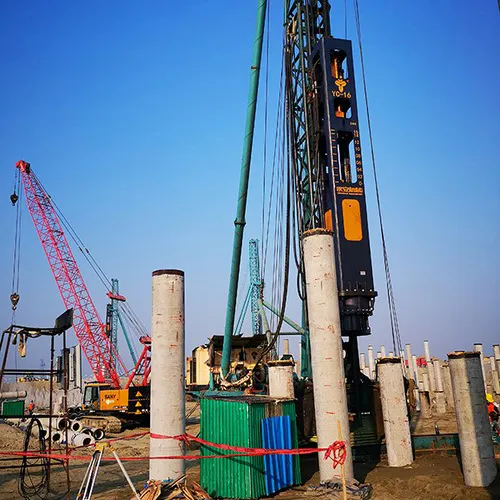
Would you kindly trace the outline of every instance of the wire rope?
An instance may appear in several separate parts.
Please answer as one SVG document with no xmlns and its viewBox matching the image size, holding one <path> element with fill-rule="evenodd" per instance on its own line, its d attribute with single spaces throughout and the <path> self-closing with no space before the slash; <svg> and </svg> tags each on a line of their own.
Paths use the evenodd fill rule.
<svg viewBox="0 0 500 500">
<path fill-rule="evenodd" d="M 344 0 L 344 39 L 347 39 L 348 27 L 348 19 L 347 10 L 348 6 L 347 4 L 347 0 Z"/>
<path fill-rule="evenodd" d="M 69 491 L 69 483 L 66 490 L 56 493 L 49 488 L 49 458 L 42 456 L 30 456 L 24 455 L 21 460 L 21 464 L 19 470 L 19 476 L 18 489 L 20 496 L 26 500 L 45 500 L 49 498 L 52 500 L 66 498 Z M 43 428 L 39 419 L 33 418 L 29 422 L 26 428 L 23 449 L 23 453 L 34 452 L 41 455 L 47 452 L 45 441 L 42 437 L 42 432 Z M 63 460 L 52 459 L 61 464 L 64 469 L 68 466 Z"/>
<path fill-rule="evenodd" d="M 269 69 L 270 35 L 270 24 L 269 20 L 266 24 L 266 46 L 265 85 L 264 119 L 264 133 L 263 156 L 262 197 L 261 226 L 261 239 L 260 243 L 261 247 L 261 255 L 263 255 L 264 249 L 263 235 L 264 231 L 265 215 L 265 204 L 264 202 L 266 194 L 267 163 L 268 155 L 267 149 L 268 135 L 268 112 L 269 90 Z M 264 275 L 262 266 L 260 274 L 261 282 L 263 279 Z M 266 7 L 269 13 L 270 8 L 270 2 L 269 1 Z"/>
<path fill-rule="evenodd" d="M 275 131 L 273 154 L 273 159 L 271 173 L 271 179 L 269 191 L 269 198 L 267 206 L 267 223 L 264 223 L 262 229 L 262 267 L 262 277 L 264 277 L 267 266 L 267 261 L 269 245 L 269 240 L 271 224 L 271 217 L 272 207 L 274 202 L 275 184 L 277 166 L 280 161 L 280 150 L 278 146 L 284 138 L 282 138 L 283 128 L 282 123 L 284 119 L 284 106 L 282 106 L 283 88 L 282 80 L 283 79 L 284 66 L 282 62 L 280 81 L 280 86 L 278 98 L 277 115 Z M 264 194 L 263 208 L 265 204 L 265 196 Z"/>
<path fill-rule="evenodd" d="M 49 194 L 43 185 L 33 172 L 32 174 L 43 188 L 61 221 L 63 226 L 90 266 L 107 291 L 112 293 L 112 284 L 111 280 L 105 273 L 74 228 L 57 204 Z M 148 335 L 146 328 L 135 312 L 127 302 L 123 302 L 120 307 L 129 319 L 133 332 L 137 338 Z"/>
<path fill-rule="evenodd" d="M 279 310 L 280 312 L 277 325 L 274 333 L 272 333 L 273 338 L 271 342 L 261 353 L 255 364 L 254 370 L 266 355 L 273 350 L 278 340 L 284 320 L 288 294 L 289 274 L 290 241 L 290 235 L 291 225 L 290 221 L 291 209 L 291 191 L 292 183 L 290 179 L 291 175 L 290 173 L 287 177 L 287 184 L 285 208 L 286 212 L 285 233 L 285 252 L 284 259 L 283 282 L 283 291 L 281 299 L 281 306 Z M 289 152 L 289 148 L 287 148 L 288 154 Z M 290 172 L 290 168 L 286 170 Z"/>
<path fill-rule="evenodd" d="M 363 48 L 361 32 L 361 26 L 358 0 L 354 0 L 354 5 L 356 25 L 362 74 L 362 78 L 365 106 L 366 110 L 371 157 L 373 170 L 378 214 L 379 225 L 381 236 L 383 252 L 384 267 L 386 279 L 386 287 L 391 327 L 391 332 L 394 350 L 397 356 L 402 350 L 402 342 L 399 329 L 399 325 L 394 295 L 394 290 L 390 270 L 388 253 L 383 222 L 379 185 L 375 158 L 374 145 L 367 88 Z"/>
<path fill-rule="evenodd" d="M 21 242 L 22 212 L 22 197 L 23 193 L 21 187 L 21 178 L 19 170 L 16 167 L 15 171 L 14 188 L 11 200 L 16 209 L 14 244 L 13 255 L 12 276 L 11 291 L 12 313 L 12 323 L 14 323 L 17 303 L 19 299 L 20 271 Z"/>
</svg>

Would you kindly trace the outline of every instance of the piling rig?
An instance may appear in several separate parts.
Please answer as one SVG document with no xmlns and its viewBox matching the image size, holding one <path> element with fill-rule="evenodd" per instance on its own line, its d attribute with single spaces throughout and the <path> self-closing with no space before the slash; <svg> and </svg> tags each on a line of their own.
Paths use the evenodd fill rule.
<svg viewBox="0 0 500 500">
<path fill-rule="evenodd" d="M 307 230 L 321 228 L 333 231 L 342 333 L 346 355 L 346 378 L 351 387 L 350 410 L 358 412 L 360 404 L 360 376 L 358 346 L 358 336 L 370 335 L 369 318 L 373 312 L 375 297 L 367 217 L 352 48 L 350 41 L 331 37 L 329 1 L 288 1 L 285 55 L 287 115 L 291 163 L 295 187 L 299 237 Z M 301 267 L 302 284 L 304 275 Z"/>
<path fill-rule="evenodd" d="M 332 37 L 330 15 L 330 2 L 322 0 L 286 0 L 285 5 L 284 62 L 284 85 L 287 164 L 289 184 L 288 194 L 293 205 L 292 213 L 299 242 L 306 230 L 323 228 L 333 232 L 343 342 L 345 353 L 345 369 L 349 390 L 349 409 L 355 416 L 372 409 L 371 398 L 365 391 L 372 393 L 372 383 L 359 372 L 358 337 L 370 334 L 369 318 L 372 314 L 377 293 L 374 288 L 366 206 L 362 156 L 361 151 L 352 48 L 351 41 Z M 255 117 L 255 111 L 266 6 L 265 0 L 259 2 L 243 160 L 242 163 L 226 320 L 222 374 L 226 374 L 229 368 L 228 362 L 234 326 L 234 311 L 245 219 L 246 199 L 252 143 L 252 129 Z M 306 295 L 302 248 L 299 243 L 299 294 L 303 302 L 302 349 L 302 376 L 311 377 Z"/>
</svg>

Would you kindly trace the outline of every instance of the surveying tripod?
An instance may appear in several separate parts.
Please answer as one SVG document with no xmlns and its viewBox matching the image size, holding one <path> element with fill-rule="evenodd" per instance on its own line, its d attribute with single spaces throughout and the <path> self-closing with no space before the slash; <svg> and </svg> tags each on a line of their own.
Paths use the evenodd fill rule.
<svg viewBox="0 0 500 500">
<path fill-rule="evenodd" d="M 76 498 L 76 500 L 91 500 L 97 476 L 103 453 L 106 448 L 109 448 L 115 459 L 134 494 L 136 499 L 141 500 L 130 478 L 116 452 L 107 442 L 102 443 L 97 443 L 95 449 Z"/>
</svg>

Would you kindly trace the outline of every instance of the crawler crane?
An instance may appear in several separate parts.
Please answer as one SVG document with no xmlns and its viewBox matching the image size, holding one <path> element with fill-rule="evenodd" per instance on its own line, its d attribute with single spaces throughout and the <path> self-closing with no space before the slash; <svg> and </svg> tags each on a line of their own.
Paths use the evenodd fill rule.
<svg viewBox="0 0 500 500">
<path fill-rule="evenodd" d="M 21 160 L 15 165 L 19 170 L 26 198 L 26 203 L 64 304 L 67 309 L 74 308 L 73 327 L 78 341 L 96 380 L 87 384 L 84 390 L 83 407 L 84 418 L 93 419 L 93 425 L 102 426 L 111 431 L 118 431 L 123 420 L 142 420 L 149 417 L 150 336 L 142 336 L 140 339 L 143 349 L 133 369 L 127 370 L 112 340 L 111 321 L 102 322 L 85 283 L 51 199 L 27 162 Z M 107 295 L 113 303 L 125 301 L 125 297 L 110 290 Z"/>
</svg>

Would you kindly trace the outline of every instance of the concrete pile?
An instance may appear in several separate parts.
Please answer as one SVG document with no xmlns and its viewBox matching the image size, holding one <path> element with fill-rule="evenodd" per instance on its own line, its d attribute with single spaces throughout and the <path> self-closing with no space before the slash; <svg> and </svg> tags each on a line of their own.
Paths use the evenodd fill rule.
<svg viewBox="0 0 500 500">
<path fill-rule="evenodd" d="M 494 395 L 500 400 L 500 346 L 493 345 L 493 356 L 484 356 L 483 344 L 475 343 L 471 352 L 459 351 L 449 353 L 446 361 L 430 355 L 429 341 L 424 342 L 424 355 L 417 358 L 413 353 L 409 343 L 397 358 L 391 351 L 387 357 L 384 345 L 374 358 L 372 345 L 368 346 L 368 365 L 364 353 L 360 353 L 360 368 L 366 376 L 379 383 L 389 466 L 402 466 L 410 464 L 413 460 L 407 402 L 412 415 L 426 419 L 453 411 L 456 416 L 464 481 L 467 486 L 486 487 L 494 481 L 497 471 L 493 445 L 493 431 L 489 419 L 486 401 L 494 402 Z M 407 391 L 404 386 L 404 377 L 407 382 Z"/>
<path fill-rule="evenodd" d="M 448 360 L 442 360 L 430 354 L 429 342 L 424 340 L 424 354 L 418 357 L 413 354 L 411 344 L 406 344 L 405 352 L 401 352 L 399 358 L 402 364 L 405 376 L 411 383 L 414 393 L 415 409 L 420 412 L 423 418 L 429 418 L 435 415 L 444 414 L 448 411 L 455 409 L 450 369 Z M 472 352 L 477 352 L 479 356 L 485 394 L 491 394 L 500 399 L 500 345 L 494 345 L 491 356 L 485 356 L 483 352 L 483 345 L 479 343 L 474 343 Z M 382 346 L 374 357 L 374 345 L 368 345 L 367 355 L 360 353 L 360 368 L 364 375 L 373 380 L 377 380 L 377 366 L 381 359 L 385 359 L 386 347 Z M 392 351 L 388 357 L 393 357 Z"/>
</svg>

